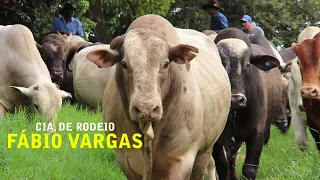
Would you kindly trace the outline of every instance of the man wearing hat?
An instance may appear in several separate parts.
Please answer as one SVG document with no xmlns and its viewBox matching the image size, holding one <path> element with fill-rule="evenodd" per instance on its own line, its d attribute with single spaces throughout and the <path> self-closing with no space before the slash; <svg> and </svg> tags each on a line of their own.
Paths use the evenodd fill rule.
<svg viewBox="0 0 320 180">
<path fill-rule="evenodd" d="M 62 16 L 56 19 L 53 23 L 51 28 L 50 33 L 57 33 L 57 31 L 62 34 L 70 34 L 77 35 L 83 37 L 83 31 L 81 22 L 76 18 L 73 17 L 75 8 L 74 7 L 71 3 L 66 3 L 60 11 L 60 13 Z"/>
<path fill-rule="evenodd" d="M 211 21 L 210 26 L 211 30 L 216 31 L 214 32 L 218 32 L 217 33 L 226 28 L 228 28 L 228 21 L 226 17 L 221 13 L 218 11 L 224 10 L 224 9 L 218 6 L 218 1 L 216 0 L 209 0 L 209 2 L 208 3 L 201 6 L 201 9 L 206 10 L 211 17 Z"/>
<path fill-rule="evenodd" d="M 263 36 L 264 36 L 264 31 L 259 27 L 254 27 L 253 24 L 252 18 L 248 15 L 244 15 L 241 19 L 243 27 L 242 31 L 247 34 L 259 34 Z"/>
</svg>

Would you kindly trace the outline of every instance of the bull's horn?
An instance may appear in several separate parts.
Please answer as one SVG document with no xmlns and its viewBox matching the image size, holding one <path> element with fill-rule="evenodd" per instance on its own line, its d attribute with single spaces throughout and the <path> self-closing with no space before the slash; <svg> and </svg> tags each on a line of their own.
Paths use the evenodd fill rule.
<svg viewBox="0 0 320 180">
<path fill-rule="evenodd" d="M 57 34 L 61 36 L 63 36 L 62 33 L 61 35 L 59 31 L 57 31 Z"/>
<path fill-rule="evenodd" d="M 286 64 L 284 67 L 284 69 L 287 69 L 291 64 L 292 66 L 292 61 L 291 61 L 287 63 Z"/>
<path fill-rule="evenodd" d="M 41 45 L 35 41 L 36 45 L 37 48 L 40 49 L 42 48 L 42 45 Z"/>
</svg>

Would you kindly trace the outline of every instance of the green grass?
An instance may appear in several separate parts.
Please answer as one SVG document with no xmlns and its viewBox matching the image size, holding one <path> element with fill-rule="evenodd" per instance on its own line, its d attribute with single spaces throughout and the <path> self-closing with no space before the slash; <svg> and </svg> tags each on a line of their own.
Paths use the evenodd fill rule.
<svg viewBox="0 0 320 180">
<path fill-rule="evenodd" d="M 95 179 L 118 180 L 126 179 L 123 174 L 118 165 L 114 151 L 112 149 L 104 148 L 91 149 L 87 148 L 79 149 L 81 148 L 72 149 L 68 140 L 68 131 L 58 132 L 63 138 L 61 148 L 56 149 L 52 148 L 47 149 L 41 148 L 37 149 L 15 148 L 17 144 L 13 144 L 13 148 L 8 149 L 7 145 L 7 141 L 8 134 L 20 134 L 25 128 L 28 141 L 33 133 L 38 133 L 42 134 L 45 132 L 37 132 L 35 129 L 36 122 L 45 122 L 42 117 L 36 116 L 29 120 L 23 110 L 15 115 L 7 114 L 4 120 L 0 121 L 0 179 L 60 179 Z M 313 139 L 309 133 L 310 146 L 309 150 L 304 152 L 300 151 L 295 143 L 292 126 L 287 134 L 283 136 L 276 128 L 272 128 L 271 133 L 271 138 L 268 145 L 263 150 L 257 177 L 258 179 L 277 180 L 285 179 L 286 180 L 300 180 L 304 179 L 307 180 L 320 179 L 320 155 L 315 146 Z M 74 124 L 78 122 L 102 122 L 102 114 L 100 113 L 81 110 L 77 107 L 65 104 L 59 113 L 58 118 L 58 122 L 71 122 Z M 243 163 L 245 146 L 241 151 L 237 169 L 238 173 L 241 178 L 241 167 Z M 87 133 L 91 135 L 94 133 L 102 133 L 100 132 L 78 132 L 72 131 L 73 136 L 77 133 L 83 134 Z"/>
<path fill-rule="evenodd" d="M 293 127 L 291 126 L 287 134 L 281 134 L 278 128 L 272 127 L 271 132 L 271 137 L 268 145 L 264 147 L 260 160 L 259 168 L 258 170 L 257 179 L 278 180 L 316 180 L 320 179 L 320 154 L 317 149 L 315 145 L 314 141 L 310 133 L 308 131 L 308 137 L 310 142 L 310 146 L 308 150 L 303 152 L 304 151 L 299 150 L 299 147 L 296 143 L 294 137 Z M 241 175 L 242 169 L 242 165 L 244 161 L 245 155 L 245 145 L 241 150 L 239 160 L 236 168 L 239 175 L 244 179 L 246 179 Z"/>
<path fill-rule="evenodd" d="M 26 115 L 22 112 L 20 112 L 16 115 L 12 115 L 8 114 L 0 126 L 0 130 L 1 134 L 0 139 L 0 179 L 58 179 L 73 179 L 77 180 L 82 179 L 95 179 L 118 180 L 125 179 L 125 178 L 119 167 L 113 149 L 101 148 L 94 149 L 84 148 L 82 149 L 78 148 L 72 149 L 68 142 L 68 131 L 58 132 L 63 138 L 61 148 L 56 149 L 52 148 L 46 149 L 42 148 L 36 149 L 29 149 L 23 148 L 19 149 L 15 148 L 9 149 L 7 147 L 7 134 L 11 133 L 20 134 L 23 129 L 27 129 L 25 133 L 30 141 L 32 133 L 38 133 L 42 134 L 46 132 L 36 132 L 35 127 L 36 121 L 45 122 L 41 117 L 37 116 L 32 121 L 28 121 Z M 71 122 L 74 124 L 77 122 L 102 122 L 102 114 L 94 112 L 84 111 L 66 104 L 59 113 L 58 118 L 58 122 Z M 72 134 L 80 133 L 81 134 L 87 133 L 92 135 L 94 133 L 102 133 L 100 132 L 77 132 L 73 131 Z"/>
</svg>

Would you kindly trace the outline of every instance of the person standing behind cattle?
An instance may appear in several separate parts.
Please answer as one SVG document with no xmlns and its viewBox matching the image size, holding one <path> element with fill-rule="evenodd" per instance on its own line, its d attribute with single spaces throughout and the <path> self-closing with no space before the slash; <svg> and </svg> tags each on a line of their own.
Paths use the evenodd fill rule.
<svg viewBox="0 0 320 180">
<path fill-rule="evenodd" d="M 219 32 L 224 29 L 228 28 L 228 21 L 224 14 L 220 13 L 219 11 L 224 9 L 218 6 L 218 1 L 216 0 L 209 0 L 209 2 L 208 3 L 201 6 L 201 9 L 206 10 L 207 10 L 208 14 L 211 16 L 210 29 L 218 33 Z"/>
<path fill-rule="evenodd" d="M 71 3 L 66 3 L 62 9 L 61 9 L 59 14 L 63 15 L 54 21 L 50 30 L 50 33 L 56 33 L 58 32 L 64 34 L 70 34 L 77 35 L 83 37 L 83 31 L 81 22 L 76 18 L 73 17 L 75 8 Z"/>
<path fill-rule="evenodd" d="M 241 19 L 243 28 L 242 31 L 247 34 L 259 34 L 263 36 L 265 36 L 264 31 L 259 27 L 258 26 L 256 27 L 253 26 L 253 22 L 251 16 L 247 15 L 244 15 Z"/>
</svg>

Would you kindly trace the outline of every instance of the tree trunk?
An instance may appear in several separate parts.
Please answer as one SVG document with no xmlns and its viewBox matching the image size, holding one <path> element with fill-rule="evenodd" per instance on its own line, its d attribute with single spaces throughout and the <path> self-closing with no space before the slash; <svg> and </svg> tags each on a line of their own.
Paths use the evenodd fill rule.
<svg viewBox="0 0 320 180">
<path fill-rule="evenodd" d="M 102 10 L 102 7 L 101 0 L 96 0 L 95 3 L 90 3 L 89 11 L 90 17 L 93 21 L 97 23 L 96 27 L 94 29 L 94 33 L 96 40 L 102 43 L 110 43 L 112 39 L 113 39 L 112 34 L 107 26 L 105 21 L 104 18 L 104 14 Z"/>
</svg>

